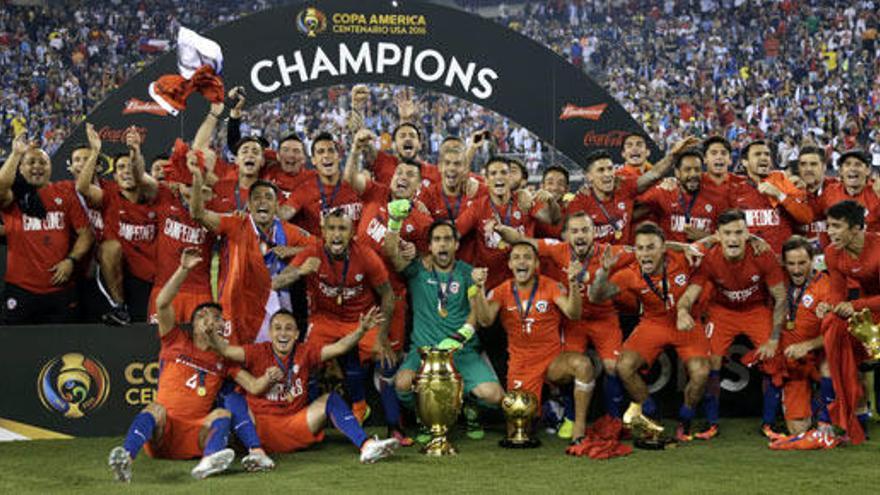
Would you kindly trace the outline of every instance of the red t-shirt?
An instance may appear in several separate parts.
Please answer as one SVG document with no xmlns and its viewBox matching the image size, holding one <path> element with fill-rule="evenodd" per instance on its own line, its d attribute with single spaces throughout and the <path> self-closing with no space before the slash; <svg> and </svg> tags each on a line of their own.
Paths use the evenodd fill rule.
<svg viewBox="0 0 880 495">
<path fill-rule="evenodd" d="M 449 220 L 456 221 L 467 206 L 467 203 L 472 200 L 478 200 L 484 196 L 488 195 L 488 190 L 484 183 L 480 183 L 476 193 L 472 198 L 468 198 L 463 194 L 457 197 L 451 197 L 444 194 L 441 182 L 437 181 L 427 187 L 423 187 L 419 192 L 418 198 L 426 206 L 434 220 Z"/>
<path fill-rule="evenodd" d="M 628 245 L 632 243 L 632 217 L 635 199 L 638 195 L 637 178 L 628 175 L 619 177 L 619 182 L 610 198 L 604 201 L 599 201 L 594 193 L 579 191 L 569 203 L 566 209 L 566 214 L 584 211 L 593 219 L 596 241 L 613 244 Z"/>
<path fill-rule="evenodd" d="M 113 230 L 106 233 L 119 241 L 123 252 L 123 258 L 127 272 L 140 279 L 151 283 L 154 279 L 156 267 L 156 254 L 157 222 L 160 214 L 158 210 L 160 206 L 169 204 L 173 199 L 173 194 L 164 184 L 160 184 L 155 198 L 150 203 L 139 203 L 131 202 L 118 192 L 104 191 L 104 212 L 107 223 Z"/>
<path fill-rule="evenodd" d="M 611 276 L 610 281 L 620 289 L 619 297 L 625 300 L 637 300 L 641 303 L 643 320 L 658 324 L 675 326 L 677 315 L 676 303 L 680 297 L 686 290 L 692 275 L 692 271 L 683 254 L 667 250 L 665 265 L 665 283 L 663 268 L 646 279 L 638 263 L 633 264 Z M 651 280 L 653 287 L 646 281 Z M 698 313 L 692 309 L 692 313 Z"/>
<path fill-rule="evenodd" d="M 716 245 L 707 251 L 698 268 L 692 277 L 692 283 L 701 285 L 705 291 L 709 282 L 713 285 L 713 294 L 712 303 L 734 310 L 743 310 L 768 303 L 769 299 L 768 289 L 784 281 L 784 275 L 775 255 L 769 251 L 755 257 L 752 247 L 747 244 L 745 248 L 745 254 L 742 259 L 733 261 L 725 259 L 720 245 Z"/>
<path fill-rule="evenodd" d="M 263 178 L 273 183 L 285 193 L 285 197 L 287 196 L 303 183 L 310 181 L 314 182 L 317 173 L 315 170 L 303 168 L 296 174 L 290 174 L 286 172 L 279 166 L 273 166 L 264 169 Z"/>
<path fill-rule="evenodd" d="M 336 186 L 323 185 L 316 174 L 314 179 L 302 182 L 284 203 L 296 209 L 297 213 L 294 219 L 296 223 L 315 235 L 321 235 L 321 223 L 324 214 L 335 208 L 342 208 L 352 220 L 353 224 L 357 224 L 361 216 L 362 204 L 356 191 L 340 177 Z"/>
<path fill-rule="evenodd" d="M 814 210 L 821 212 L 823 219 L 828 208 L 842 201 L 847 200 L 855 201 L 867 209 L 865 219 L 866 230 L 874 232 L 880 231 L 880 198 L 873 190 L 869 183 L 857 195 L 850 195 L 846 190 L 842 183 L 836 181 L 823 188 L 822 194 L 819 197 Z"/>
<path fill-rule="evenodd" d="M 237 371 L 228 369 L 223 359 L 213 352 L 196 347 L 189 335 L 176 326 L 162 337 L 159 358 L 161 370 L 159 377 L 156 402 L 162 405 L 172 416 L 190 418 L 203 418 L 213 409 L 216 396 L 227 376 L 233 376 Z"/>
<path fill-rule="evenodd" d="M 795 329 L 788 331 L 783 331 L 779 348 L 783 350 L 789 345 L 814 339 L 821 334 L 821 320 L 815 313 L 820 302 L 829 302 L 831 288 L 830 277 L 823 273 L 818 273 L 810 280 L 797 305 L 795 316 Z M 792 291 L 789 280 L 787 288 L 793 298 L 802 292 L 800 288 L 797 292 Z"/>
<path fill-rule="evenodd" d="M 827 221 L 825 211 L 829 205 L 826 204 L 827 198 L 825 193 L 829 187 L 837 182 L 834 178 L 826 178 L 822 186 L 815 193 L 807 192 L 807 202 L 813 213 L 814 221 L 807 225 L 801 225 L 800 231 L 809 239 L 818 238 L 820 245 L 823 250 L 830 242 L 827 232 Z"/>
<path fill-rule="evenodd" d="M 358 322 L 361 314 L 366 312 L 370 307 L 379 304 L 374 289 L 389 281 L 389 275 L 379 255 L 370 248 L 353 240 L 349 246 L 347 273 L 345 269 L 345 262 L 341 260 L 331 260 L 322 246 L 315 245 L 309 246 L 295 257 L 292 264 L 299 267 L 310 257 L 318 257 L 321 261 L 318 271 L 306 277 L 309 300 L 310 315 L 320 314 L 347 322 Z"/>
<path fill-rule="evenodd" d="M 781 253 L 783 243 L 791 236 L 799 222 L 794 217 L 804 218 L 807 222 L 812 221 L 812 211 L 806 203 L 805 197 L 796 197 L 789 194 L 782 203 L 775 205 L 767 195 L 759 193 L 753 181 L 745 180 L 739 183 L 734 183 L 731 188 L 729 202 L 731 207 L 741 209 L 745 214 L 747 224 L 750 232 L 767 241 L 771 246 L 774 253 Z"/>
<path fill-rule="evenodd" d="M 161 196 L 156 208 L 158 220 L 158 235 L 156 243 L 156 265 L 154 286 L 163 287 L 177 269 L 182 251 L 189 247 L 198 248 L 203 261 L 191 271 L 181 287 L 182 290 L 210 293 L 210 270 L 212 250 L 216 237 L 194 220 L 180 199 L 174 195 Z"/>
<path fill-rule="evenodd" d="M 379 151 L 370 169 L 375 180 L 387 186 L 389 186 L 399 161 L 398 158 L 385 152 Z M 435 165 L 421 161 L 417 161 L 420 165 L 421 185 L 422 188 L 428 187 L 432 184 L 440 182 L 440 177 L 439 170 Z"/>
<path fill-rule="evenodd" d="M 239 183 L 237 177 L 229 180 L 222 180 L 217 182 L 213 187 L 213 197 L 206 208 L 219 213 L 228 213 L 234 211 L 246 211 L 249 194 L 249 188 L 239 187 Z"/>
<path fill-rule="evenodd" d="M 558 354 L 561 350 L 560 328 L 565 317 L 555 303 L 556 298 L 567 294 L 566 289 L 559 283 L 547 277 L 539 276 L 537 288 L 531 307 L 526 308 L 532 291 L 519 293 L 519 308 L 513 291 L 515 283 L 513 279 L 508 279 L 488 293 L 487 299 L 500 304 L 499 319 L 508 336 L 508 348 L 512 365 L 516 363 L 525 363 L 538 357 L 542 358 Z M 529 313 L 524 313 L 527 308 Z"/>
<path fill-rule="evenodd" d="M 63 183 L 52 183 L 38 189 L 38 195 L 47 212 L 45 219 L 40 219 L 24 215 L 15 201 L 2 210 L 2 222 L 5 228 L 7 244 L 7 257 L 5 282 L 19 287 L 32 293 L 46 294 L 66 289 L 73 284 L 72 278 L 67 284 L 58 286 L 52 285 L 51 280 L 54 274 L 49 270 L 68 255 L 77 237 L 76 230 L 88 228 L 89 223 L 78 200 Z"/>
<path fill-rule="evenodd" d="M 727 209 L 727 197 L 719 193 L 717 189 L 699 190 L 694 194 L 687 193 L 680 187 L 673 191 L 670 191 L 654 186 L 637 198 L 639 202 L 646 205 L 659 214 L 660 224 L 668 240 L 680 242 L 691 242 L 684 230 L 687 225 L 711 234 L 716 230 L 716 219 L 719 214 Z"/>
<path fill-rule="evenodd" d="M 284 376 L 283 381 L 272 384 L 263 395 L 257 396 L 251 394 L 247 395 L 248 406 L 253 413 L 258 415 L 263 414 L 286 415 L 294 414 L 308 405 L 308 386 L 310 370 L 321 364 L 321 347 L 306 343 L 296 345 L 293 352 L 292 361 L 290 355 L 285 358 L 277 357 L 273 351 L 271 341 L 243 346 L 245 357 L 244 368 L 252 375 L 258 378 L 264 375 L 267 370 L 274 366 L 280 368 Z"/>
<path fill-rule="evenodd" d="M 864 244 L 860 255 L 857 259 L 830 244 L 825 250 L 825 262 L 830 276 L 831 290 L 831 304 L 835 304 L 847 300 L 848 282 L 852 282 L 860 290 L 859 299 L 853 302 L 854 309 L 859 310 L 868 307 L 877 312 L 880 308 L 880 233 L 866 232 Z"/>
<path fill-rule="evenodd" d="M 95 235 L 96 245 L 105 239 L 106 220 L 102 212 L 106 204 L 106 194 L 118 192 L 118 187 L 115 181 L 103 179 L 99 179 L 99 186 L 104 192 L 105 197 L 102 204 L 95 208 L 90 207 L 87 200 L 76 191 L 76 181 L 70 180 L 60 181 L 56 183 L 64 192 L 77 200 L 77 203 L 84 212 L 94 235 Z M 109 238 L 114 238 L 110 235 Z"/>
</svg>

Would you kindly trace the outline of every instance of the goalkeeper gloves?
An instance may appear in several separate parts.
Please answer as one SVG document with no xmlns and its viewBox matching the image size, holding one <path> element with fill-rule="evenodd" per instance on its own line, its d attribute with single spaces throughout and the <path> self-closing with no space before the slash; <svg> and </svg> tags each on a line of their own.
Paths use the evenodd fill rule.
<svg viewBox="0 0 880 495">
<path fill-rule="evenodd" d="M 404 199 L 400 199 L 390 202 L 387 207 L 389 214 L 388 228 L 394 232 L 400 232 L 403 222 L 409 215 L 413 204 L 408 200 Z"/>
<path fill-rule="evenodd" d="M 462 348 L 464 344 L 472 338 L 475 333 L 474 327 L 470 323 L 465 323 L 462 327 L 449 337 L 445 338 L 438 344 L 437 348 L 441 350 L 451 350 L 456 351 Z"/>
</svg>

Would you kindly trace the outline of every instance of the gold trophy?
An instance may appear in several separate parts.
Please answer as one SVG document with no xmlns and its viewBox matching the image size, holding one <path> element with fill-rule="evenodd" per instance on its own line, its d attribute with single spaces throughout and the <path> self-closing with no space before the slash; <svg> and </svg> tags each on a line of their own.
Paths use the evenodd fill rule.
<svg viewBox="0 0 880 495">
<path fill-rule="evenodd" d="M 848 320 L 848 329 L 851 334 L 863 344 L 869 356 L 869 360 L 876 361 L 880 360 L 880 326 L 874 323 L 872 313 L 868 308 L 863 310 L 851 316 Z"/>
<path fill-rule="evenodd" d="M 540 446 L 540 440 L 530 437 L 532 423 L 539 405 L 537 398 L 532 392 L 517 390 L 506 393 L 502 401 L 501 406 L 507 421 L 507 437 L 499 441 L 500 446 L 506 448 L 534 448 Z"/>
<path fill-rule="evenodd" d="M 644 414 L 641 403 L 631 402 L 628 408 L 621 419 L 624 426 L 631 429 L 634 439 L 634 446 L 644 449 L 651 450 L 661 450 L 675 446 L 675 442 L 671 438 L 663 437 L 664 427 Z"/>
<path fill-rule="evenodd" d="M 453 363 L 453 351 L 424 347 L 419 350 L 423 362 L 416 377 L 417 411 L 421 422 L 430 428 L 431 439 L 421 451 L 427 455 L 434 456 L 456 455 L 457 451 L 447 439 L 448 429 L 457 419 L 461 409 L 463 396 L 463 382 Z"/>
</svg>

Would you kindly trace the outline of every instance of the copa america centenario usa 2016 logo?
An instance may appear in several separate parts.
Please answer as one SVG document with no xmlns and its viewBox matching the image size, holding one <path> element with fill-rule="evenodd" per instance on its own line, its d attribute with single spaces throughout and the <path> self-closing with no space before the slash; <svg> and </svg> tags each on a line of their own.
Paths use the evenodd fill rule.
<svg viewBox="0 0 880 495">
<path fill-rule="evenodd" d="M 314 37 L 318 34 L 326 30 L 327 23 L 326 16 L 319 10 L 313 7 L 309 7 L 299 12 L 296 18 L 296 23 L 298 30 L 309 37 Z"/>
<path fill-rule="evenodd" d="M 67 418 L 80 418 L 102 406 L 107 400 L 110 390 L 109 374 L 106 369 L 99 361 L 79 353 L 68 353 L 51 359 L 44 365 L 39 374 L 37 382 L 38 396 L 46 409 L 60 413 Z"/>
</svg>

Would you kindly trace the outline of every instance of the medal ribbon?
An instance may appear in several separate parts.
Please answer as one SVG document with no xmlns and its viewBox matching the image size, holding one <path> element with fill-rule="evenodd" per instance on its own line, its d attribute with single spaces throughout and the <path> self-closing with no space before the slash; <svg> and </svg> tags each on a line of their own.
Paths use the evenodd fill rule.
<svg viewBox="0 0 880 495">
<path fill-rule="evenodd" d="M 591 260 L 597 249 L 595 243 L 593 243 L 585 259 L 582 264 L 582 268 L 577 277 L 578 281 L 582 283 L 587 272 Z M 578 260 L 577 256 L 573 248 L 570 247 L 570 260 L 572 263 Z"/>
<path fill-rule="evenodd" d="M 503 225 L 510 226 L 510 221 L 513 208 L 513 199 L 511 198 L 507 205 L 506 210 L 505 216 L 502 220 L 502 218 L 491 199 L 488 202 L 494 214 L 501 220 Z"/>
<path fill-rule="evenodd" d="M 439 307 L 438 310 L 446 307 L 447 295 L 448 286 L 452 283 L 452 278 L 451 276 L 446 288 L 444 289 L 435 268 L 432 265 L 432 279 L 436 282 L 437 286 L 437 294 Z"/>
<path fill-rule="evenodd" d="M 698 198 L 699 190 L 693 194 L 689 203 L 685 204 L 684 197 L 684 193 L 680 192 L 678 199 L 679 204 L 684 211 L 685 221 L 686 223 L 690 223 L 691 216 L 691 212 L 695 203 Z"/>
<path fill-rule="evenodd" d="M 338 178 L 336 185 L 335 185 L 328 201 L 325 193 L 323 184 L 321 183 L 320 178 L 316 176 L 316 180 L 318 188 L 320 194 L 321 208 L 322 215 L 329 207 L 333 206 L 336 197 L 341 188 L 342 180 Z"/>
<path fill-rule="evenodd" d="M 648 274 L 642 273 L 642 277 L 648 285 L 650 289 L 664 304 L 664 308 L 668 309 L 669 307 L 667 272 L 667 266 L 665 256 L 663 260 L 662 277 L 662 294 L 657 288 L 651 278 Z"/>
<path fill-rule="evenodd" d="M 337 295 L 339 302 L 343 298 L 345 283 L 349 269 L 350 261 L 347 251 L 344 256 L 343 268 L 341 277 L 337 285 L 338 289 Z M 333 269 L 334 275 L 336 275 L 336 271 L 334 263 L 332 258 L 328 250 L 324 247 L 324 252 L 328 260 L 328 262 Z"/>
<path fill-rule="evenodd" d="M 793 285 L 788 287 L 787 292 L 787 305 L 788 309 L 787 316 L 788 321 L 793 324 L 796 318 L 797 309 L 801 302 L 810 283 L 809 276 L 803 286 L 799 288 L 794 287 Z M 794 289 L 801 289 L 797 291 Z"/>
<path fill-rule="evenodd" d="M 457 197 L 456 207 L 454 212 L 449 201 L 447 197 L 443 191 L 441 186 L 440 194 L 443 201 L 449 217 L 450 222 L 454 222 L 459 215 L 461 206 L 462 198 L 462 194 Z"/>
<path fill-rule="evenodd" d="M 611 224 L 616 232 L 622 232 L 621 220 L 615 216 L 611 215 L 609 211 L 605 207 L 602 201 L 598 197 L 595 192 L 591 187 L 590 189 L 591 194 L 598 207 L 609 224 Z"/>
<path fill-rule="evenodd" d="M 518 312 L 522 321 L 523 332 L 525 332 L 526 325 L 525 321 L 530 311 L 538 289 L 539 281 L 536 278 L 524 311 L 523 310 L 520 296 L 515 281 L 511 284 L 513 296 L 514 296 Z"/>
<path fill-rule="evenodd" d="M 294 366 L 294 355 L 296 348 L 296 343 L 294 346 L 289 356 L 289 362 L 286 366 L 283 360 L 276 354 L 273 349 L 272 353 L 276 363 L 280 369 L 285 371 L 286 378 L 285 381 L 285 391 L 289 391 L 291 387 L 292 383 L 293 370 Z"/>
</svg>

